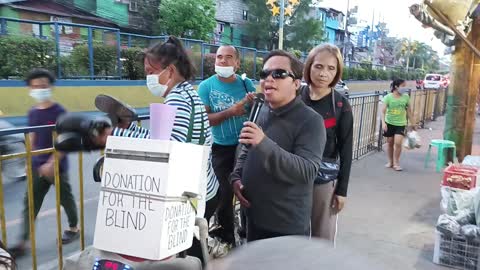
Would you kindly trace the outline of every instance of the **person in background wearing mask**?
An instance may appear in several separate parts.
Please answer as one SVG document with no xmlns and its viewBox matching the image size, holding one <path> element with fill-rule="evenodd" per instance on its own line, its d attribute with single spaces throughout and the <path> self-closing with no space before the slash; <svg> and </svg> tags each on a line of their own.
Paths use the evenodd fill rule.
<svg viewBox="0 0 480 270">
<path fill-rule="evenodd" d="M 389 161 L 385 166 L 388 168 L 392 168 L 396 171 L 402 171 L 402 168 L 399 163 L 402 148 L 402 144 L 405 134 L 405 130 L 407 123 L 407 116 L 410 121 L 410 128 L 414 129 L 414 121 L 412 121 L 412 114 L 409 101 L 410 99 L 407 91 L 405 79 L 396 79 L 391 84 L 391 93 L 387 95 L 383 98 L 383 107 L 382 111 L 383 115 L 382 120 L 383 133 L 384 137 L 387 137 L 387 152 Z"/>
<path fill-rule="evenodd" d="M 333 89 L 342 76 L 343 66 L 343 58 L 338 47 L 330 44 L 324 44 L 316 47 L 310 52 L 306 61 L 304 72 L 304 77 L 308 85 L 301 87 L 301 95 L 304 102 L 323 117 L 327 135 L 327 140 L 323 156 L 322 165 L 315 181 L 313 196 L 312 217 L 312 236 L 321 238 L 335 242 L 337 227 L 337 214 L 343 209 L 346 199 L 352 161 L 353 135 L 353 117 L 352 110 L 347 98 Z M 328 171 L 323 168 L 330 168 Z"/>
<path fill-rule="evenodd" d="M 232 199 L 233 201 L 233 191 L 228 179 L 230 174 L 233 170 L 235 159 L 235 155 L 238 143 L 239 135 L 244 122 L 248 120 L 247 106 L 251 103 L 255 91 L 255 87 L 251 80 L 247 78 L 243 79 L 238 75 L 235 74 L 240 66 L 238 50 L 232 46 L 222 46 L 218 48 L 216 55 L 215 70 L 216 74 L 199 84 L 198 94 L 205 105 L 212 131 L 214 142 L 212 146 L 212 160 L 215 173 L 219 179 L 220 187 L 220 199 L 217 211 L 217 216 L 221 229 L 214 233 L 226 244 L 233 247 L 235 243 L 234 232 L 234 221 Z"/>
<path fill-rule="evenodd" d="M 30 96 L 35 100 L 36 105 L 32 107 L 28 113 L 28 126 L 34 126 L 51 125 L 55 124 L 58 117 L 67 111 L 59 104 L 53 101 L 52 96 L 52 87 L 55 81 L 53 74 L 47 70 L 43 69 L 34 69 L 28 75 L 26 79 L 27 86 L 30 90 Z M 50 154 L 32 156 L 33 193 L 34 209 L 34 219 L 35 219 L 42 205 L 44 199 L 54 181 L 54 155 Z M 60 203 L 66 212 L 69 224 L 69 229 L 65 231 L 62 237 L 62 243 L 67 244 L 79 238 L 79 230 L 77 226 L 78 221 L 77 208 L 68 177 L 68 162 L 66 154 L 60 153 Z M 29 223 L 28 192 L 25 193 L 23 216 L 23 230 L 21 242 L 10 250 L 12 256 L 17 257 L 24 255 L 26 251 L 26 245 L 29 235 Z M 30 134 L 31 143 L 33 150 L 52 148 L 52 134 L 50 130 L 45 129 Z"/>
</svg>

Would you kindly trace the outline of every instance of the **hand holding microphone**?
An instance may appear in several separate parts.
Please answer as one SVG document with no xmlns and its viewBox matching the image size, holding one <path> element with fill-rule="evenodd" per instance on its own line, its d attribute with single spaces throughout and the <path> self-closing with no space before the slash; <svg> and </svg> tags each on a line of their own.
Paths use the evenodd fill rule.
<svg viewBox="0 0 480 270">
<path fill-rule="evenodd" d="M 264 93 L 257 93 L 254 99 L 253 104 L 249 118 L 248 122 L 245 122 L 240 134 L 239 142 L 244 145 L 248 147 L 249 145 L 254 147 L 261 143 L 265 136 L 262 130 L 256 123 L 258 119 L 259 114 L 264 103 Z"/>
</svg>

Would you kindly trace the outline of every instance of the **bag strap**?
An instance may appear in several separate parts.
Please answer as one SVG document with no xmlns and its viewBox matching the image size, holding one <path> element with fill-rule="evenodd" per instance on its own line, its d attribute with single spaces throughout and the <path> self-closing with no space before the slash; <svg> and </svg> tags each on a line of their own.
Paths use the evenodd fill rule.
<svg viewBox="0 0 480 270">
<path fill-rule="evenodd" d="M 335 92 L 333 88 L 331 89 L 332 99 L 332 105 L 335 118 L 336 118 L 336 105 Z"/>
<path fill-rule="evenodd" d="M 332 106 L 335 119 L 336 120 L 335 131 L 336 136 L 335 137 L 335 145 L 337 145 L 337 140 L 339 133 L 338 135 L 339 129 L 337 127 L 340 121 L 337 121 L 336 99 L 335 96 L 335 91 L 332 87 L 331 91 L 332 99 Z M 341 117 L 340 115 L 339 119 Z M 337 148 L 336 146 L 335 148 Z M 341 110 L 340 111 L 341 113 Z"/>
<path fill-rule="evenodd" d="M 188 90 L 186 90 L 186 92 L 189 97 L 191 101 L 191 113 L 190 118 L 189 125 L 186 142 L 190 143 L 192 141 L 194 125 L 196 111 L 195 110 L 195 104 L 193 98 L 188 92 Z M 199 144 L 202 145 L 204 144 L 206 140 L 205 137 L 205 131 L 203 118 L 201 122 L 202 127 L 201 128 L 201 132 L 200 137 Z"/>
<path fill-rule="evenodd" d="M 249 93 L 247 88 L 245 80 L 242 79 L 242 80 L 244 87 L 246 93 L 248 94 Z"/>
</svg>

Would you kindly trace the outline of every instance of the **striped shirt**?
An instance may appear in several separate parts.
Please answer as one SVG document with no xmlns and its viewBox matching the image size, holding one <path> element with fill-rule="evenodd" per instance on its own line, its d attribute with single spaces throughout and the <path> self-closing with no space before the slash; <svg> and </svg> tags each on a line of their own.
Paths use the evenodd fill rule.
<svg viewBox="0 0 480 270">
<path fill-rule="evenodd" d="M 183 82 L 172 89 L 165 99 L 165 104 L 177 107 L 177 111 L 170 140 L 180 142 L 186 142 L 188 134 L 193 104 L 195 112 L 191 141 L 191 143 L 200 144 L 200 140 L 203 127 L 205 141 L 203 145 L 208 146 L 212 146 L 212 135 L 207 113 L 204 105 L 194 88 L 187 82 Z M 150 139 L 150 130 L 138 126 L 132 123 L 128 129 L 115 128 L 112 134 L 114 136 L 118 136 Z M 213 169 L 211 160 L 212 160 L 210 152 L 207 168 L 207 182 L 206 201 L 210 200 L 216 195 L 219 184 Z"/>
</svg>

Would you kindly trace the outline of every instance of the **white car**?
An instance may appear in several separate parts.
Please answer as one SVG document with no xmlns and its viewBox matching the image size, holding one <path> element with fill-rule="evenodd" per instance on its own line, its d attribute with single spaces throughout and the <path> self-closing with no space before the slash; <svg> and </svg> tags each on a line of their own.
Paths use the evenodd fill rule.
<svg viewBox="0 0 480 270">
<path fill-rule="evenodd" d="M 346 83 L 341 80 L 340 80 L 335 87 L 335 90 L 341 93 L 342 94 L 348 94 L 349 90 L 348 85 L 347 87 Z"/>
<path fill-rule="evenodd" d="M 442 85 L 442 75 L 440 74 L 426 74 L 423 84 L 424 89 L 440 89 Z"/>
</svg>

